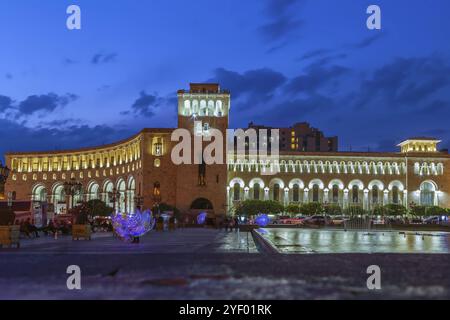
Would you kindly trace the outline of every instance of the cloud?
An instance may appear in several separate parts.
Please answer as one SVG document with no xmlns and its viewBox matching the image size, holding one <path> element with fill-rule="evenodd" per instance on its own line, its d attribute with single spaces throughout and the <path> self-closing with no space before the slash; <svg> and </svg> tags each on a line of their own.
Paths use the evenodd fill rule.
<svg viewBox="0 0 450 320">
<path fill-rule="evenodd" d="M 127 115 L 133 113 L 134 115 L 141 116 L 148 118 L 155 116 L 154 110 L 161 102 L 163 100 L 156 95 L 147 94 L 144 90 L 140 92 L 140 95 L 131 106 L 131 111 L 125 111 L 120 114 Z"/>
<path fill-rule="evenodd" d="M 448 101 L 438 99 L 432 101 L 426 105 L 422 108 L 421 108 L 417 111 L 419 114 L 426 115 L 433 115 L 439 112 L 450 112 L 450 102 Z"/>
<path fill-rule="evenodd" d="M 38 151 L 53 150 L 70 149 L 84 147 L 91 147 L 114 142 L 132 136 L 135 132 L 125 127 L 101 125 L 93 126 L 89 126 L 85 124 L 72 124 L 73 120 L 61 120 L 60 124 L 65 123 L 65 126 L 49 127 L 40 126 L 31 128 L 8 119 L 0 119 L 0 134 L 6 142 L 0 145 L 0 154 L 2 155 L 7 151 Z"/>
<path fill-rule="evenodd" d="M 69 58 L 66 58 L 63 60 L 63 64 L 67 66 L 76 64 L 79 62 L 77 61 L 73 60 Z"/>
<path fill-rule="evenodd" d="M 286 87 L 286 91 L 290 93 L 307 93 L 311 94 L 316 93 L 320 89 L 329 84 L 334 80 L 350 72 L 350 69 L 340 66 L 335 66 L 327 67 L 320 64 L 313 64 L 306 68 L 306 73 L 293 78 L 289 82 Z"/>
<path fill-rule="evenodd" d="M 9 109 L 13 108 L 13 101 L 10 97 L 2 95 L 0 95 L 0 112 L 3 112 Z"/>
<path fill-rule="evenodd" d="M 427 99 L 431 98 L 442 89 L 450 86 L 450 65 L 439 57 L 428 57 L 424 58 L 398 58 L 391 62 L 374 71 L 372 77 L 362 82 L 358 96 L 358 100 L 355 106 L 359 108 L 366 106 L 369 102 L 382 101 L 391 108 L 412 107 L 425 103 Z"/>
<path fill-rule="evenodd" d="M 385 36 L 386 34 L 382 32 L 377 32 L 376 34 L 369 36 L 365 38 L 359 42 L 351 46 L 358 49 L 368 48 L 366 47 L 368 47 L 377 41 Z"/>
<path fill-rule="evenodd" d="M 323 49 L 318 49 L 309 51 L 303 54 L 298 60 L 306 60 L 318 57 L 322 57 L 332 52 L 332 51 L 333 50 L 321 48 Z"/>
<path fill-rule="evenodd" d="M 275 42 L 280 40 L 284 40 L 297 29 L 304 25 L 304 20 L 296 19 L 292 13 L 292 8 L 304 2 L 303 0 L 266 0 L 264 12 L 268 20 L 267 22 L 258 28 L 258 30 L 265 40 L 271 42 Z M 275 51 L 281 47 L 278 45 L 269 50 L 268 53 Z"/>
<path fill-rule="evenodd" d="M 105 64 L 108 63 L 116 61 L 117 55 L 116 53 L 110 53 L 108 54 L 96 53 L 91 60 L 91 63 L 95 65 Z"/>
<path fill-rule="evenodd" d="M 267 114 L 269 114 L 272 119 L 284 121 L 287 119 L 292 122 L 294 121 L 290 119 L 295 119 L 295 123 L 300 119 L 304 119 L 306 115 L 317 112 L 324 112 L 329 109 L 333 107 L 337 103 L 331 98 L 323 95 L 315 94 L 304 98 L 294 99 L 288 100 L 281 102 L 268 110 Z"/>
<path fill-rule="evenodd" d="M 29 115 L 33 114 L 37 112 L 44 111 L 50 112 L 54 110 L 59 107 L 66 107 L 69 103 L 78 99 L 77 95 L 69 93 L 65 95 L 61 96 L 54 93 L 50 93 L 42 95 L 32 95 L 27 97 L 26 99 L 19 103 L 18 107 L 19 115 Z"/>
<path fill-rule="evenodd" d="M 286 82 L 286 77 L 281 73 L 268 68 L 250 70 L 243 73 L 227 70 L 223 68 L 218 68 L 214 70 L 214 77 L 207 82 L 215 82 L 220 83 L 222 87 L 229 89 L 232 93 L 234 99 L 237 99 L 244 95 L 248 95 L 257 100 L 266 99 L 269 97 Z"/>
<path fill-rule="evenodd" d="M 299 20 L 295 20 L 290 17 L 284 17 L 286 18 L 281 18 L 274 21 L 266 24 L 260 27 L 259 30 L 266 40 L 271 41 L 275 41 L 283 38 L 296 29 L 304 24 L 304 22 Z"/>
</svg>

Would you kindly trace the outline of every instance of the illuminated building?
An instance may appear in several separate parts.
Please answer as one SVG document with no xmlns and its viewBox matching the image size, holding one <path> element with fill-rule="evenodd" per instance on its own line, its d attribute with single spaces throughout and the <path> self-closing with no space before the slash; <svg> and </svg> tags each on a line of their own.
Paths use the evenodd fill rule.
<svg viewBox="0 0 450 320">
<path fill-rule="evenodd" d="M 279 160 L 271 163 L 239 161 L 232 154 L 226 164 L 202 165 L 187 164 L 175 165 L 171 159 L 171 151 L 177 143 L 170 140 L 173 129 L 156 129 L 146 128 L 131 138 L 112 144 L 98 147 L 63 151 L 41 152 L 10 152 L 5 155 L 6 163 L 11 169 L 10 177 L 6 184 L 6 192 L 13 192 L 17 200 L 31 200 L 46 205 L 49 215 L 65 212 L 67 207 L 90 199 L 100 199 L 121 211 L 133 211 L 140 198 L 144 207 L 149 208 L 160 201 L 175 206 L 183 212 L 194 214 L 201 210 L 208 210 L 211 214 L 224 215 L 231 210 L 236 203 L 245 199 L 276 200 L 284 204 L 310 202 L 334 203 L 344 207 L 357 204 L 367 210 L 379 205 L 394 203 L 406 206 L 413 202 L 420 205 L 450 207 L 450 175 L 449 171 L 450 159 L 448 152 L 439 152 L 437 148 L 439 140 L 426 138 L 410 139 L 400 144 L 401 151 L 384 153 L 370 152 L 337 152 L 326 147 L 324 152 L 301 152 L 296 146 L 295 151 L 282 149 Z M 220 89 L 218 84 L 191 84 L 190 89 L 178 91 L 178 128 L 186 128 L 193 134 L 214 128 L 224 132 L 228 128 L 230 105 L 230 92 Z M 64 183 L 72 179 L 82 183 L 82 193 L 65 196 Z M 202 121 L 202 128 L 194 128 L 194 119 Z M 298 137 L 293 126 L 285 131 Z"/>
</svg>

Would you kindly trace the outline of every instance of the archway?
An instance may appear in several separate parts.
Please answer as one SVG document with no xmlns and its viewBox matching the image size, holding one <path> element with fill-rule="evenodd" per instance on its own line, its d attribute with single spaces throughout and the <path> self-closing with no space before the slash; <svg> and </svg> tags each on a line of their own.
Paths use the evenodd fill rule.
<svg viewBox="0 0 450 320">
<path fill-rule="evenodd" d="M 198 198 L 192 202 L 190 210 L 212 210 L 214 209 L 212 203 L 208 199 L 202 198 Z"/>
</svg>

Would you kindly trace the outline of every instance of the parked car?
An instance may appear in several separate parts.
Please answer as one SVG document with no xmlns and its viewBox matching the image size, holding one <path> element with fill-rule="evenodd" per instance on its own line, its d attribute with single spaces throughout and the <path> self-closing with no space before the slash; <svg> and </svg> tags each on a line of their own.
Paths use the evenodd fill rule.
<svg viewBox="0 0 450 320">
<path fill-rule="evenodd" d="M 323 226 L 331 223 L 331 221 L 332 221 L 330 216 L 316 215 L 307 218 L 303 220 L 303 223 L 306 224 L 316 225 Z"/>
<path fill-rule="evenodd" d="M 434 216 L 426 218 L 423 221 L 424 224 L 439 224 L 440 222 L 440 217 L 438 216 Z"/>
<path fill-rule="evenodd" d="M 279 224 L 283 224 L 294 225 L 302 224 L 303 223 L 303 219 L 295 218 L 289 218 L 285 219 L 281 219 L 279 220 Z"/>
<path fill-rule="evenodd" d="M 331 224 L 334 225 L 338 226 L 343 224 L 347 219 L 348 221 L 348 218 L 343 216 L 336 216 L 332 218 L 331 219 Z"/>
<path fill-rule="evenodd" d="M 278 216 L 277 218 L 272 220 L 273 222 L 271 223 L 276 224 L 283 224 L 283 220 L 284 221 L 291 218 L 289 217 L 291 216 Z"/>
<path fill-rule="evenodd" d="M 423 220 L 419 218 L 413 218 L 410 220 L 410 224 L 423 224 Z"/>
</svg>

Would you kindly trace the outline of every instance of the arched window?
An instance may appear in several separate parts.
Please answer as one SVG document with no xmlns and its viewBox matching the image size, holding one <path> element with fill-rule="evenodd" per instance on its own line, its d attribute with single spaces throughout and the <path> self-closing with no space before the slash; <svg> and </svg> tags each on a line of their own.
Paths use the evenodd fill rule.
<svg viewBox="0 0 450 320">
<path fill-rule="evenodd" d="M 297 184 L 296 183 L 293 187 L 293 201 L 295 202 L 299 202 L 299 185 Z"/>
<path fill-rule="evenodd" d="M 354 203 L 358 203 L 359 201 L 359 187 L 356 185 L 355 184 L 352 188 L 352 202 Z"/>
<path fill-rule="evenodd" d="M 332 202 L 334 203 L 338 203 L 339 201 L 339 186 L 337 185 L 333 185 L 332 190 Z"/>
<path fill-rule="evenodd" d="M 433 206 L 434 204 L 435 195 L 436 189 L 432 182 L 425 182 L 421 185 L 420 190 L 420 195 L 421 205 L 426 206 Z"/>
<path fill-rule="evenodd" d="M 279 184 L 275 184 L 273 187 L 273 200 L 275 201 L 279 201 L 280 186 Z"/>
<path fill-rule="evenodd" d="M 372 203 L 374 204 L 378 204 L 379 200 L 379 187 L 376 185 L 375 184 L 372 188 Z"/>
<path fill-rule="evenodd" d="M 255 200 L 259 200 L 260 198 L 260 186 L 257 182 L 255 185 L 254 183 L 253 190 L 253 197 Z"/>
<path fill-rule="evenodd" d="M 36 187 L 33 193 L 33 200 L 42 202 L 46 202 L 47 200 L 47 192 L 44 186 L 39 186 L 37 187 Z"/>
<path fill-rule="evenodd" d="M 394 186 L 392 189 L 392 200 L 394 204 L 399 204 L 399 190 L 398 186 Z"/>
<path fill-rule="evenodd" d="M 235 183 L 233 189 L 233 195 L 234 201 L 239 201 L 240 199 L 240 185 L 239 183 Z"/>
<path fill-rule="evenodd" d="M 313 202 L 319 202 L 319 187 L 316 183 L 313 187 Z"/>
</svg>

